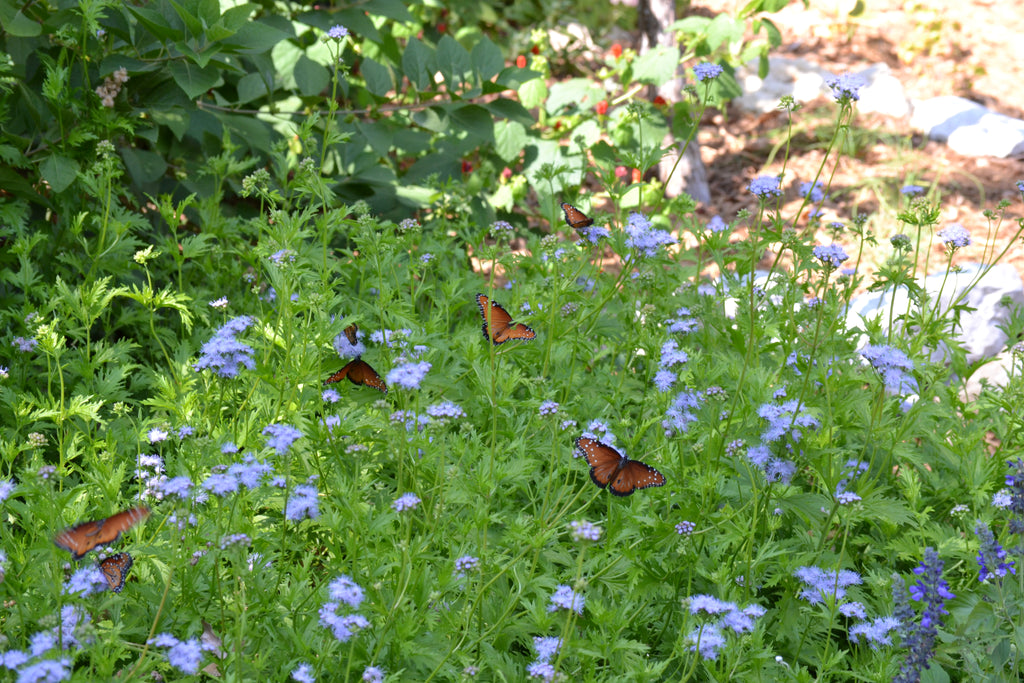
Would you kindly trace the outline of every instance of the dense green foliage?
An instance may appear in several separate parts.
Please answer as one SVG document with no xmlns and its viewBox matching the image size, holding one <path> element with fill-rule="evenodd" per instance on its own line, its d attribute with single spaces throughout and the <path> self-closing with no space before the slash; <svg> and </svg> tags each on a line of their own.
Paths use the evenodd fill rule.
<svg viewBox="0 0 1024 683">
<path fill-rule="evenodd" d="M 680 52 L 610 55 L 599 73 L 551 82 L 554 66 L 567 64 L 536 31 L 527 39 L 513 28 L 543 14 L 500 18 L 486 6 L 468 3 L 445 10 L 378 1 L 331 12 L 209 3 L 4 5 L 3 175 L 0 300 L 7 331 L 0 383 L 0 632 L 0 675 L 13 680 L 96 680 L 171 680 L 189 674 L 248 680 L 326 680 L 430 680 L 886 680 L 924 677 L 1009 680 L 1019 676 L 1021 581 L 1005 565 L 1023 554 L 1024 473 L 1006 466 L 1024 449 L 1019 365 L 1004 389 L 965 396 L 972 368 L 955 336 L 963 300 L 941 305 L 915 284 L 920 255 L 943 242 L 950 271 L 963 234 L 937 228 L 940 197 L 889 197 L 902 208 L 890 235 L 869 235 L 862 215 L 832 229 L 847 251 L 810 241 L 819 224 L 780 214 L 775 178 L 750 179 L 760 210 L 725 223 L 696 221 L 689 198 L 664 201 L 656 184 L 632 176 L 657 164 L 666 130 L 686 138 L 703 106 L 733 89 L 728 73 L 699 79 L 692 101 L 667 110 L 639 100 L 616 108 L 612 95 L 667 77 Z M 97 555 L 76 561 L 53 541 L 60 529 L 145 503 L 153 513 L 104 550 L 131 553 L 135 561 L 122 592 L 79 590 Z M 618 498 L 595 486 L 573 443 L 584 432 L 661 471 L 667 483 Z M 743 22 L 774 35 L 763 18 L 682 21 L 686 57 L 763 55 L 763 45 L 742 43 Z M 913 306 L 849 327 L 845 314 L 855 289 L 908 286 Z M 606 233 L 566 229 L 557 206 L 595 178 L 615 210 L 589 213 Z M 481 333 L 480 292 L 537 331 L 535 340 L 494 345 Z M 349 383 L 321 384 L 358 355 L 387 381 L 388 393 Z M 856 270 L 865 247 L 897 236 L 874 282 Z M 831 150 L 842 150 L 853 121 L 853 98 L 839 96 Z M 1006 329 L 1011 340 L 1024 329 L 1018 312 Z M 511 212 L 527 196 L 539 215 Z M 537 44 L 525 67 L 511 64 Z M 351 324 L 364 348 L 351 351 Z"/>
</svg>

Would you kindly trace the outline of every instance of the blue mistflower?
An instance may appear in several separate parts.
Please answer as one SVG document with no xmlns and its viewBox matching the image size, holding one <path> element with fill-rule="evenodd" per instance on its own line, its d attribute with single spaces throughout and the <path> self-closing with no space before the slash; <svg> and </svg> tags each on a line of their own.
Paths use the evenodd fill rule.
<svg viewBox="0 0 1024 683">
<path fill-rule="evenodd" d="M 431 416 L 437 418 L 450 418 L 454 419 L 466 417 L 466 414 L 462 408 L 456 404 L 450 401 L 446 401 L 439 404 L 431 405 L 426 408 L 426 413 Z"/>
<path fill-rule="evenodd" d="M 332 27 L 327 33 L 328 38 L 338 41 L 349 35 L 348 29 L 342 25 L 339 24 Z"/>
<path fill-rule="evenodd" d="M 285 455 L 293 443 L 303 435 L 299 430 L 292 426 L 287 424 L 269 424 L 264 429 L 262 433 L 269 436 L 266 442 L 267 447 L 275 449 L 281 455 Z"/>
<path fill-rule="evenodd" d="M 831 88 L 833 96 L 837 102 L 850 101 L 850 102 L 859 100 L 859 95 L 858 91 L 866 85 L 864 81 L 861 77 L 848 73 L 826 79 L 826 84 Z"/>
<path fill-rule="evenodd" d="M 364 590 L 350 577 L 346 575 L 342 575 L 332 580 L 328 587 L 328 593 L 331 600 L 345 603 L 345 604 L 354 609 L 358 609 L 365 598 Z"/>
<path fill-rule="evenodd" d="M 905 195 L 910 196 L 923 193 L 924 192 L 924 188 L 920 186 L 912 184 L 904 185 L 900 190 L 900 192 Z"/>
<path fill-rule="evenodd" d="M 678 377 L 675 374 L 669 370 L 662 369 L 657 372 L 653 378 L 653 382 L 660 392 L 668 392 Z"/>
<path fill-rule="evenodd" d="M 210 369 L 223 378 L 231 378 L 236 377 L 242 367 L 252 370 L 256 367 L 253 358 L 254 352 L 253 348 L 237 340 L 237 335 L 246 330 L 253 322 L 253 318 L 246 316 L 240 316 L 229 321 L 216 331 L 211 339 L 203 345 L 200 358 L 194 365 L 196 371 Z"/>
<path fill-rule="evenodd" d="M 721 217 L 721 216 L 717 214 L 711 218 L 706 226 L 708 231 L 712 233 L 720 233 L 728 230 L 729 226 Z"/>
<path fill-rule="evenodd" d="M 893 347 L 885 345 L 867 345 L 859 352 L 881 376 L 887 389 L 896 393 L 917 393 L 917 383 L 909 373 L 915 368 L 912 360 L 902 351 Z"/>
<path fill-rule="evenodd" d="M 751 193 L 760 198 L 765 199 L 772 197 L 780 197 L 783 193 L 780 187 L 780 177 L 763 175 L 752 180 L 748 185 L 748 189 Z"/>
<path fill-rule="evenodd" d="M 571 587 L 559 584 L 556 588 L 555 593 L 551 595 L 548 611 L 552 612 L 558 609 L 566 609 L 574 611 L 579 615 L 583 614 L 585 600 L 584 596 L 573 591 Z"/>
<path fill-rule="evenodd" d="M 820 202 L 824 197 L 822 187 L 822 183 L 819 181 L 807 181 L 800 184 L 799 193 L 801 197 L 809 197 L 812 202 Z"/>
<path fill-rule="evenodd" d="M 798 596 L 812 604 L 820 604 L 825 600 L 832 600 L 841 601 L 846 597 L 846 586 L 861 584 L 862 580 L 859 574 L 851 570 L 842 570 L 838 571 L 811 566 L 797 568 L 793 575 L 806 585 Z"/>
<path fill-rule="evenodd" d="M 432 366 L 431 363 L 424 361 L 407 363 L 394 367 L 388 374 L 386 378 L 387 383 L 401 386 L 407 389 L 418 389 L 422 381 Z"/>
<path fill-rule="evenodd" d="M 813 255 L 829 269 L 835 269 L 839 268 L 841 264 L 849 258 L 841 246 L 836 244 L 832 244 L 825 246 L 816 246 L 813 250 Z"/>
<path fill-rule="evenodd" d="M 576 541 L 586 540 L 595 542 L 599 540 L 601 533 L 601 528 L 587 521 L 581 520 L 574 520 L 570 524 L 572 538 Z"/>
<path fill-rule="evenodd" d="M 548 400 L 542 403 L 538 409 L 538 412 L 541 416 L 557 414 L 560 406 L 557 402 Z"/>
<path fill-rule="evenodd" d="M 670 244 L 674 244 L 678 241 L 669 233 L 662 230 L 654 229 L 649 219 L 637 212 L 631 212 L 625 230 L 627 235 L 626 246 L 646 257 L 653 257 L 657 255 L 660 247 Z"/>
<path fill-rule="evenodd" d="M 385 676 L 385 672 L 377 666 L 367 666 L 362 675 L 362 681 L 365 683 L 383 683 Z"/>
<path fill-rule="evenodd" d="M 286 505 L 285 515 L 286 519 L 293 521 L 299 521 L 307 517 L 311 519 L 316 519 L 320 515 L 318 504 L 318 491 L 315 485 L 309 484 L 305 484 L 296 486 Z"/>
<path fill-rule="evenodd" d="M 938 232 L 939 239 L 947 245 L 950 249 L 954 249 L 966 247 L 970 245 L 972 241 L 968 230 L 958 223 L 953 223 Z"/>
<path fill-rule="evenodd" d="M 292 679 L 298 683 L 315 683 L 315 679 L 313 675 L 313 671 L 311 665 L 307 663 L 301 663 L 298 667 L 291 672 Z"/>
<path fill-rule="evenodd" d="M 861 622 L 850 627 L 848 632 L 851 640 L 856 643 L 863 639 L 876 651 L 880 645 L 891 645 L 891 633 L 900 627 L 899 620 L 892 616 L 885 616 L 869 622 Z"/>
<path fill-rule="evenodd" d="M 723 68 L 719 65 L 705 62 L 706 63 L 701 63 L 693 67 L 694 74 L 698 82 L 709 80 L 716 78 L 723 72 Z"/>
<path fill-rule="evenodd" d="M 405 493 L 393 502 L 392 507 L 398 512 L 414 509 L 418 506 L 421 501 L 417 495 L 413 493 Z"/>
</svg>

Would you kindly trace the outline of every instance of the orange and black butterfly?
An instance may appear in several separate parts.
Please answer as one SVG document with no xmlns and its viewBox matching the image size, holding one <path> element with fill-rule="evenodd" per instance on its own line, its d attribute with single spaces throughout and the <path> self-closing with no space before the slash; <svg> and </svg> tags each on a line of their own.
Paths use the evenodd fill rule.
<svg viewBox="0 0 1024 683">
<path fill-rule="evenodd" d="M 344 329 L 344 333 L 351 345 L 355 346 L 357 343 L 357 333 L 358 329 L 356 325 L 352 324 Z"/>
<path fill-rule="evenodd" d="M 134 561 L 129 553 L 123 552 L 106 558 L 99 563 L 99 568 L 109 584 L 111 590 L 117 593 L 121 592 Z"/>
<path fill-rule="evenodd" d="M 139 506 L 124 511 L 104 519 L 82 523 L 63 531 L 57 535 L 54 541 L 56 545 L 72 553 L 74 559 L 78 560 L 93 549 L 113 542 L 125 531 L 150 515 L 150 509 L 145 506 Z"/>
<path fill-rule="evenodd" d="M 568 203 L 562 202 L 560 206 L 564 213 L 566 223 L 571 227 L 577 230 L 592 226 L 594 221 L 577 208 Z"/>
<path fill-rule="evenodd" d="M 513 323 L 510 315 L 501 305 L 482 294 L 477 294 L 476 299 L 483 321 L 482 330 L 485 338 L 491 341 L 495 346 L 511 340 L 532 340 L 537 336 L 533 329 L 521 323 Z"/>
<path fill-rule="evenodd" d="M 333 374 L 324 381 L 324 385 L 332 384 L 346 378 L 354 384 L 369 386 L 379 390 L 386 394 L 388 390 L 387 385 L 377 372 L 366 362 L 357 358 L 348 363 L 340 370 Z"/>
<path fill-rule="evenodd" d="M 664 486 L 666 478 L 655 468 L 636 460 L 632 460 L 621 454 L 613 447 L 595 439 L 580 436 L 575 442 L 577 454 L 585 458 L 590 467 L 590 478 L 600 488 L 608 488 L 613 495 L 624 497 L 639 489 Z"/>
</svg>

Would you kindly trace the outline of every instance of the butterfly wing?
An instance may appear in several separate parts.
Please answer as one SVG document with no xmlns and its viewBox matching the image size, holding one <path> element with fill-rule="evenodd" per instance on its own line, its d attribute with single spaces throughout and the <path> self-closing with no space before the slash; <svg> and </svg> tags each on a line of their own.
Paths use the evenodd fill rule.
<svg viewBox="0 0 1024 683">
<path fill-rule="evenodd" d="M 74 560 L 81 559 L 85 554 L 96 547 L 108 544 L 116 540 L 123 532 L 150 515 L 150 509 L 145 506 L 139 506 L 121 512 L 105 519 L 87 522 L 78 525 L 63 531 L 54 539 L 56 545 L 72 553 Z"/>
<path fill-rule="evenodd" d="M 568 203 L 563 202 L 560 205 L 563 211 L 565 218 L 567 224 L 571 227 L 578 230 L 593 225 L 594 221 L 577 208 Z"/>
<path fill-rule="evenodd" d="M 324 380 L 324 385 L 335 383 L 347 378 L 354 384 L 368 386 L 379 390 L 386 394 L 388 390 L 385 382 L 380 376 L 367 362 L 360 359 L 354 359 L 347 364 L 340 370 Z"/>
<path fill-rule="evenodd" d="M 617 477 L 611 482 L 609 489 L 613 495 L 622 496 L 627 496 L 640 489 L 663 486 L 666 482 L 664 475 L 654 468 L 640 461 L 627 459 Z"/>
<path fill-rule="evenodd" d="M 533 340 L 537 334 L 529 327 L 521 323 L 512 324 L 512 317 L 501 305 L 482 294 L 477 294 L 476 299 L 483 321 L 482 330 L 485 338 L 491 341 L 495 346 L 511 340 Z"/>
<path fill-rule="evenodd" d="M 593 482 L 600 488 L 605 488 L 612 482 L 624 457 L 614 448 L 597 440 L 586 437 L 579 437 L 575 443 L 578 454 L 585 458 L 590 467 L 590 476 Z"/>
<path fill-rule="evenodd" d="M 99 567 L 104 576 L 108 582 L 112 591 L 120 593 L 124 586 L 130 570 L 134 561 L 129 553 L 123 552 L 109 557 L 100 562 Z"/>
</svg>

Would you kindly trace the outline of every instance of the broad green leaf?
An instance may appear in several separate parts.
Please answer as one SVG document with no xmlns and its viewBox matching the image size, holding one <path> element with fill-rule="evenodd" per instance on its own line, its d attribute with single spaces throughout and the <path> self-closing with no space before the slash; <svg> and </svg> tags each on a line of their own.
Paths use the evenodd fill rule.
<svg viewBox="0 0 1024 683">
<path fill-rule="evenodd" d="M 120 153 L 129 175 L 134 183 L 141 184 L 152 182 L 164 174 L 168 164 L 161 155 L 151 151 L 132 148 L 121 148 Z"/>
<path fill-rule="evenodd" d="M 497 121 L 495 125 L 495 151 L 504 162 L 511 163 L 518 159 L 521 152 L 525 147 L 529 139 L 526 128 L 520 123 L 513 121 Z"/>
<path fill-rule="evenodd" d="M 432 73 L 436 64 L 432 50 L 416 38 L 410 38 L 402 57 L 402 67 L 404 74 L 418 90 L 427 90 L 432 84 Z"/>
<path fill-rule="evenodd" d="M 295 66 L 294 73 L 295 82 L 301 95 L 308 96 L 314 96 L 324 91 L 330 82 L 330 74 L 324 66 L 310 59 L 305 55 L 301 55 Z"/>
<path fill-rule="evenodd" d="M 663 46 L 659 45 L 636 59 L 633 65 L 633 76 L 636 81 L 659 86 L 675 78 L 677 69 L 680 59 L 680 54 L 678 48 L 674 46 Z"/>
<path fill-rule="evenodd" d="M 74 181 L 80 168 L 78 162 L 73 159 L 55 154 L 51 154 L 43 161 L 40 167 L 40 172 L 42 176 L 56 193 L 62 192 Z"/>
<path fill-rule="evenodd" d="M 492 142 L 494 138 L 494 121 L 485 109 L 478 105 L 469 104 L 461 106 L 457 106 L 451 110 L 451 116 L 453 123 L 460 129 L 469 133 L 477 138 L 486 142 Z M 472 145 L 476 146 L 479 142 L 474 140 Z"/>
<path fill-rule="evenodd" d="M 191 99 L 195 99 L 217 84 L 220 80 L 221 70 L 212 65 L 202 69 L 195 65 L 184 61 L 172 61 L 167 66 L 175 82 L 186 94 Z"/>
<path fill-rule="evenodd" d="M 240 79 L 237 85 L 237 104 L 244 104 L 269 95 L 265 79 L 261 73 L 250 73 Z"/>
<path fill-rule="evenodd" d="M 373 94 L 382 97 L 388 95 L 394 88 L 394 82 L 392 78 L 391 71 L 386 67 L 375 60 L 367 57 L 361 63 L 360 70 L 366 82 L 367 89 Z"/>
<path fill-rule="evenodd" d="M 28 38 L 39 36 L 42 32 L 42 27 L 39 22 L 33 20 L 25 15 L 21 9 L 16 9 L 12 3 L 4 2 L 0 4 L 0 28 L 11 37 Z"/>
<path fill-rule="evenodd" d="M 472 84 L 472 64 L 469 53 L 456 41 L 450 35 L 444 35 L 438 43 L 436 55 L 438 66 L 450 91 L 457 91 L 462 89 L 465 84 Z"/>
<path fill-rule="evenodd" d="M 501 72 L 505 64 L 500 50 L 487 36 L 483 36 L 473 47 L 471 53 L 471 61 L 479 76 L 481 81 L 487 81 Z"/>
</svg>

